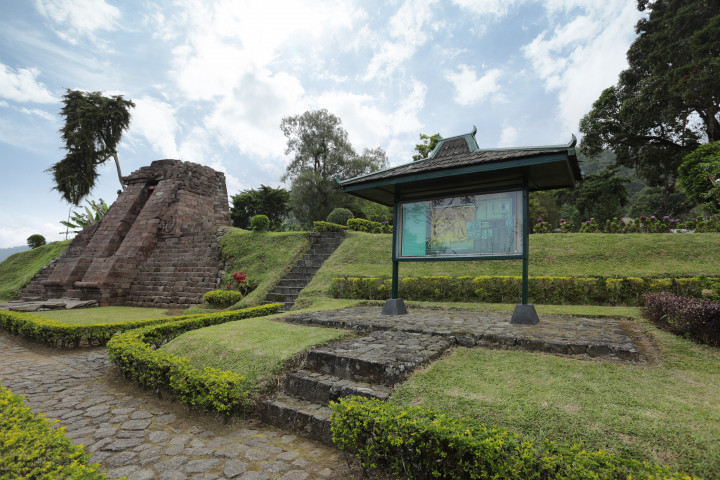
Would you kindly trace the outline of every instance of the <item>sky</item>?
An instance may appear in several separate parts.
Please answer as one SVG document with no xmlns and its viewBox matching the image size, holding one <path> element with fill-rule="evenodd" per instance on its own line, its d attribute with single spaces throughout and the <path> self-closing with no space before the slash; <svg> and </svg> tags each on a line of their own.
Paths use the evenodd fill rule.
<svg viewBox="0 0 720 480">
<path fill-rule="evenodd" d="M 225 173 L 229 196 L 262 185 L 289 188 L 280 181 L 291 158 L 285 154 L 286 140 L 279 127 L 283 117 L 323 108 L 339 117 L 355 150 L 383 147 L 392 166 L 410 162 L 421 133 L 450 137 L 471 132 L 477 126 L 476 138 L 481 148 L 566 144 L 602 90 L 616 83 L 619 73 L 627 67 L 626 52 L 635 37 L 634 25 L 641 16 L 632 0 L 389 0 L 302 0 L 280 1 L 185 0 L 0 0 L 0 177 L 0 248 L 24 245 L 28 236 L 38 233 L 52 241 L 66 238 L 61 223 L 72 208 L 55 189 L 48 168 L 66 155 L 58 131 L 62 127 L 61 100 L 67 89 L 102 92 L 106 95 L 122 95 L 135 103 L 130 127 L 123 136 L 118 153 L 124 176 L 158 159 L 171 158 L 203 164 Z M 99 168 L 101 176 L 90 197 L 112 203 L 120 186 L 112 160 Z"/>
</svg>

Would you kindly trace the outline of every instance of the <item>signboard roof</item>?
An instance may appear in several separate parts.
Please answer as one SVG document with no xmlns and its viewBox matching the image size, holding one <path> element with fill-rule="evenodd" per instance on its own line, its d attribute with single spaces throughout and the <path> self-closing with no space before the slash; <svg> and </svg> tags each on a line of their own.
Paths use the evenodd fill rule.
<svg viewBox="0 0 720 480">
<path fill-rule="evenodd" d="M 571 142 L 566 145 L 488 149 L 480 149 L 475 139 L 476 128 L 470 133 L 440 140 L 428 158 L 350 179 L 337 181 L 345 192 L 392 207 L 396 196 L 407 198 L 425 196 L 452 194 L 471 190 L 509 188 L 521 185 L 527 176 L 529 191 L 571 187 L 582 178 L 575 151 L 576 140 L 573 134 Z"/>
</svg>

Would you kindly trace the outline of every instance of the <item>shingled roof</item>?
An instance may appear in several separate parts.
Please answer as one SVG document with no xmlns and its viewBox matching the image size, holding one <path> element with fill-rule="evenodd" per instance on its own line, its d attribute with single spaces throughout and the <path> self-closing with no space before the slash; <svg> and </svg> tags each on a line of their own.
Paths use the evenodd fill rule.
<svg viewBox="0 0 720 480">
<path fill-rule="evenodd" d="M 576 140 L 573 134 L 571 142 L 566 145 L 488 149 L 480 149 L 475 139 L 476 128 L 470 133 L 440 140 L 427 159 L 409 163 L 347 180 L 337 180 L 345 192 L 383 204 L 392 206 L 397 196 L 402 197 L 443 195 L 487 189 L 521 187 L 526 177 L 530 191 L 572 187 L 582 178 L 575 151 Z"/>
</svg>

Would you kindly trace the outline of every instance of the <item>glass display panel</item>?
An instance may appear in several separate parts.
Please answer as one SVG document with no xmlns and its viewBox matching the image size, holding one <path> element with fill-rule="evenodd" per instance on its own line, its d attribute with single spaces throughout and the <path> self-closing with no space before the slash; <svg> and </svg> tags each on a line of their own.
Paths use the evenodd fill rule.
<svg viewBox="0 0 720 480">
<path fill-rule="evenodd" d="M 497 193 L 468 195 L 413 202 L 404 202 L 400 204 L 400 221 L 399 258 L 470 256 L 481 256 L 522 255 L 522 190 Z"/>
</svg>

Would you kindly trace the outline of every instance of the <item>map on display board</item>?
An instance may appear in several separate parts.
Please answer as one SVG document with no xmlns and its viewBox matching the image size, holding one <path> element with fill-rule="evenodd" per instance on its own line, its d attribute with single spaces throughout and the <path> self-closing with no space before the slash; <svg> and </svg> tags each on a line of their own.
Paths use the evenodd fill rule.
<svg viewBox="0 0 720 480">
<path fill-rule="evenodd" d="M 400 233 L 398 258 L 447 257 L 457 256 L 478 257 L 510 255 L 522 255 L 522 191 L 506 192 L 448 197 L 424 201 L 404 202 L 400 204 Z"/>
</svg>

